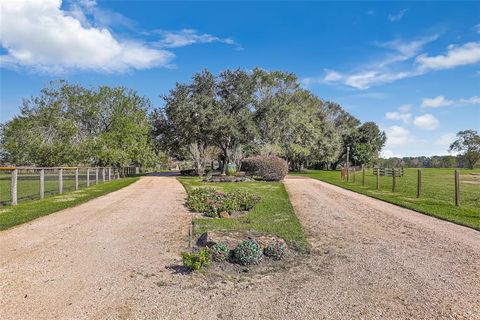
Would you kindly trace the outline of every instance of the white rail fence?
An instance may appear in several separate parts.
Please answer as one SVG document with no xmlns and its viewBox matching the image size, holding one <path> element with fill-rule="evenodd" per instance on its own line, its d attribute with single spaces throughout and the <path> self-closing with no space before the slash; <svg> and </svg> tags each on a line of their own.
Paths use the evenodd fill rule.
<svg viewBox="0 0 480 320">
<path fill-rule="evenodd" d="M 19 202 L 29 200 L 42 199 L 49 195 L 59 194 L 63 194 L 64 192 L 78 190 L 89 186 L 139 174 L 140 172 L 138 167 L 36 167 L 0 167 L 0 205 L 15 205 Z"/>
</svg>

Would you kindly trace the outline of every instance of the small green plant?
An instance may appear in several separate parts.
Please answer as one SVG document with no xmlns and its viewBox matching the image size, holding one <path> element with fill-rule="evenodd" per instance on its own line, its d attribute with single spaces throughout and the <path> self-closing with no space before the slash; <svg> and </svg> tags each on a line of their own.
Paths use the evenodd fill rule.
<svg viewBox="0 0 480 320">
<path fill-rule="evenodd" d="M 234 253 L 234 258 L 236 262 L 242 265 L 248 265 L 257 264 L 261 261 L 263 256 L 262 249 L 256 241 L 248 239 L 243 241 L 235 248 Z"/>
<path fill-rule="evenodd" d="M 196 252 L 182 252 L 181 254 L 183 261 L 183 265 L 188 268 L 194 271 L 209 266 L 211 262 L 211 254 L 209 249 L 207 248 L 203 248 Z"/>
<path fill-rule="evenodd" d="M 252 209 L 255 204 L 259 202 L 260 198 L 258 196 L 244 192 L 233 192 L 225 194 L 217 191 L 214 188 L 209 187 L 205 188 L 198 188 L 191 191 L 187 200 L 187 205 L 190 210 L 203 213 L 207 216 L 217 218 L 220 212 L 226 212 L 230 214 L 237 211 L 247 211 Z"/>
<path fill-rule="evenodd" d="M 225 261 L 229 258 L 230 254 L 230 250 L 228 246 L 222 242 L 218 242 L 210 248 L 212 259 L 213 260 L 219 262 Z"/>
<path fill-rule="evenodd" d="M 260 197 L 254 194 L 249 193 L 244 191 L 237 191 L 229 194 L 232 198 L 234 198 L 239 207 L 239 210 L 244 211 L 248 211 L 250 210 L 260 201 Z"/>
<path fill-rule="evenodd" d="M 287 256 L 288 252 L 288 248 L 285 242 L 281 241 L 276 241 L 271 243 L 265 248 L 264 253 L 265 255 L 270 257 L 274 259 L 275 260 L 280 260 Z"/>
</svg>

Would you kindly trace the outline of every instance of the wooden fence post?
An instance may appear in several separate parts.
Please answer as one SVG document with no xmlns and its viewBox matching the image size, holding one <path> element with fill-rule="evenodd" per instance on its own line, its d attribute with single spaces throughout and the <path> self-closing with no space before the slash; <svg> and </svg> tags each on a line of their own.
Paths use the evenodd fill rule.
<svg viewBox="0 0 480 320">
<path fill-rule="evenodd" d="M 58 192 L 59 194 L 63 194 L 63 168 L 61 168 L 59 169 L 58 178 Z"/>
<path fill-rule="evenodd" d="M 99 182 L 99 171 L 98 167 L 95 168 L 96 172 L 96 174 L 95 172 L 96 176 L 95 183 L 98 184 Z"/>
<path fill-rule="evenodd" d="M 353 168 L 353 176 L 352 181 L 355 185 L 356 173 L 355 168 Z"/>
<path fill-rule="evenodd" d="M 111 181 L 111 169 L 109 166 L 108 171 L 108 181 Z"/>
<path fill-rule="evenodd" d="M 422 174 L 420 169 L 418 169 L 417 172 L 417 197 L 418 199 L 421 195 L 422 189 Z"/>
<path fill-rule="evenodd" d="M 105 167 L 103 167 L 102 170 L 102 181 L 104 184 L 106 179 L 105 174 Z"/>
<path fill-rule="evenodd" d="M 79 186 L 79 170 L 80 169 L 76 168 L 75 173 L 75 190 L 78 190 Z"/>
<path fill-rule="evenodd" d="M 376 189 L 379 190 L 380 188 L 380 179 L 379 181 L 380 175 L 380 171 L 378 167 L 376 173 Z"/>
<path fill-rule="evenodd" d="M 365 167 L 366 166 L 362 165 L 362 186 L 365 186 Z"/>
<path fill-rule="evenodd" d="M 40 195 L 40 199 L 44 199 L 45 183 L 45 171 L 46 170 L 42 169 L 40 171 L 40 189 L 39 191 Z"/>
<path fill-rule="evenodd" d="M 86 182 L 88 188 L 90 185 L 90 168 L 87 168 L 87 173 L 86 171 L 87 177 L 87 179 Z"/>
<path fill-rule="evenodd" d="M 396 173 L 394 167 L 392 170 L 392 193 L 395 193 L 396 191 Z"/>
<path fill-rule="evenodd" d="M 17 179 L 18 173 L 17 169 L 14 169 L 11 173 L 11 204 L 13 205 L 17 205 Z"/>
<path fill-rule="evenodd" d="M 456 206 L 460 206 L 460 187 L 459 174 L 458 170 L 455 170 L 454 174 L 455 178 L 454 180 L 455 182 L 455 204 Z"/>
</svg>

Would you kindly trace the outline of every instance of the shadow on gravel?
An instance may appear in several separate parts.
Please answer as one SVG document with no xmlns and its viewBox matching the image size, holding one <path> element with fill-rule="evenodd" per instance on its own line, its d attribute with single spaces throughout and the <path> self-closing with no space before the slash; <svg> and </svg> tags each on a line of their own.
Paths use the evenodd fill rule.
<svg viewBox="0 0 480 320">
<path fill-rule="evenodd" d="M 186 267 L 182 265 L 171 265 L 164 267 L 172 272 L 172 274 L 180 274 L 185 275 L 191 273 L 192 271 L 191 269 Z"/>
<path fill-rule="evenodd" d="M 180 176 L 180 172 L 178 171 L 170 171 L 168 172 L 160 172 L 146 173 L 145 176 L 156 176 L 165 177 Z"/>
</svg>

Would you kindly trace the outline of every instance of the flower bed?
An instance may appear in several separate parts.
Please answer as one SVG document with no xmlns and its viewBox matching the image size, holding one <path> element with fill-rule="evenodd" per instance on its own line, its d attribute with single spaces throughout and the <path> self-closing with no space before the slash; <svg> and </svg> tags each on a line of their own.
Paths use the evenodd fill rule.
<svg viewBox="0 0 480 320">
<path fill-rule="evenodd" d="M 237 191 L 228 193 L 224 193 L 217 191 L 213 188 L 208 187 L 206 188 L 198 188 L 193 190 L 189 195 L 187 201 L 187 205 L 190 210 L 202 213 L 209 217 L 216 218 L 220 217 L 225 218 L 237 212 L 243 212 L 251 210 L 260 200 L 259 196 L 243 191 Z"/>
</svg>

